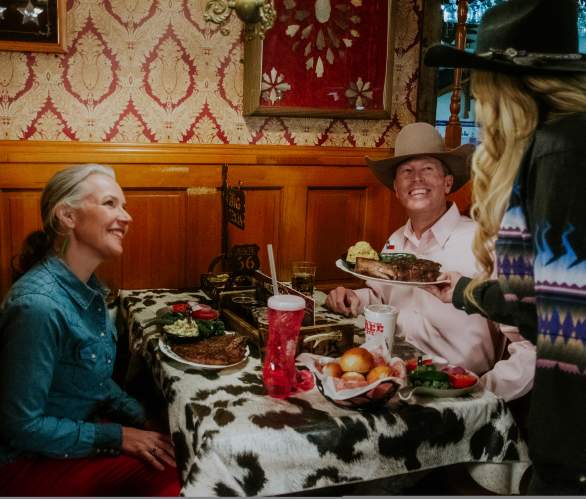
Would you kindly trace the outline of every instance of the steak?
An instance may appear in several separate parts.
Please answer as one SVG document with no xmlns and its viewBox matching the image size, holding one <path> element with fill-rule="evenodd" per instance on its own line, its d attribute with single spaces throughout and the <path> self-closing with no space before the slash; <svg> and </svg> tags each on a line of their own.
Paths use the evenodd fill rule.
<svg viewBox="0 0 586 499">
<path fill-rule="evenodd" d="M 356 257 L 355 272 L 374 277 L 392 280 L 404 281 L 427 282 L 432 282 L 436 280 L 440 272 L 440 264 L 429 260 L 421 259 L 417 259 L 399 258 L 394 261 L 387 263 L 360 257 Z"/>
<path fill-rule="evenodd" d="M 177 344 L 171 346 L 172 351 L 181 357 L 189 361 L 202 364 L 213 365 L 228 365 L 237 363 L 244 359 L 246 352 L 246 346 L 247 340 L 245 336 L 228 334 L 228 335 L 218 336 L 202 340 L 194 343 L 186 344 Z"/>
</svg>

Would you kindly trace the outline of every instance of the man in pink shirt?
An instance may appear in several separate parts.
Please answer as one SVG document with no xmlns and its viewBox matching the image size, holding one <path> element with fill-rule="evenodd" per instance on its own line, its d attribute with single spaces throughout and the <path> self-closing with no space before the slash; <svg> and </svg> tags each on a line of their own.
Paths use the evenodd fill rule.
<svg viewBox="0 0 586 499">
<path fill-rule="evenodd" d="M 535 348 L 511 327 L 500 326 L 500 331 L 480 315 L 469 315 L 416 287 L 386 285 L 366 280 L 367 288 L 355 290 L 339 287 L 331 291 L 325 304 L 329 309 L 348 315 L 359 315 L 366 304 L 387 303 L 398 308 L 397 333 L 419 349 L 431 355 L 443 357 L 451 363 L 467 368 L 482 376 L 481 381 L 485 387 L 506 400 L 513 400 L 527 393 L 532 388 L 535 360 Z M 414 123 L 403 128 L 397 137 L 394 157 L 378 161 L 368 160 L 369 165 L 379 180 L 394 190 L 409 217 L 407 223 L 391 235 L 382 252 L 399 251 L 413 253 L 418 257 L 435 261 L 442 265 L 442 271 L 453 270 L 470 277 L 478 271 L 471 247 L 476 224 L 469 218 L 461 215 L 455 203 L 448 204 L 446 196 L 466 183 L 469 177 L 469 161 L 474 148 L 469 144 L 448 152 L 440 135 L 433 126 L 425 123 Z M 504 335 L 511 341 L 508 347 L 508 358 L 503 360 Z"/>
</svg>

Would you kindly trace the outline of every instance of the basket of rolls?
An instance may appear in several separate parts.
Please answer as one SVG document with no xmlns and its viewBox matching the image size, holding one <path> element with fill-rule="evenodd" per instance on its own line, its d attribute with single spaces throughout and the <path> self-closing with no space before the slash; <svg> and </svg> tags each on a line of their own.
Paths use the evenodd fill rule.
<svg viewBox="0 0 586 499">
<path fill-rule="evenodd" d="M 327 357 L 304 353 L 297 357 L 297 362 L 308 368 L 315 375 L 317 388 L 328 400 L 341 407 L 362 410 L 371 410 L 383 407 L 406 382 L 406 369 L 404 361 L 398 358 L 392 358 L 381 335 L 369 340 L 359 347 L 354 347 L 346 351 L 338 358 Z"/>
</svg>

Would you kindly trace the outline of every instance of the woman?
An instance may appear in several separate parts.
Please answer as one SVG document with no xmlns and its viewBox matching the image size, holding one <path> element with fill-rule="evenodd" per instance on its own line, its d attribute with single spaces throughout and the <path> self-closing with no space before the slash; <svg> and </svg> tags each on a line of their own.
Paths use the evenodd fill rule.
<svg viewBox="0 0 586 499">
<path fill-rule="evenodd" d="M 470 313 L 479 312 L 491 319 L 517 326 L 525 337 L 537 345 L 536 373 L 529 418 L 529 446 L 534 468 L 529 494 L 586 494 L 586 431 L 583 424 L 586 411 L 586 142 L 586 63 L 578 52 L 576 0 L 511 0 L 487 11 L 479 28 L 476 55 L 439 45 L 431 48 L 426 55 L 425 64 L 473 68 L 472 84 L 478 119 L 482 126 L 483 140 L 473 159 L 473 215 L 479 226 L 474 241 L 474 251 L 485 272 L 471 281 L 449 272 L 450 286 L 432 291 L 439 297 Z M 496 262 L 499 281 L 488 280 Z"/>
<path fill-rule="evenodd" d="M 40 198 L 43 230 L 31 234 L 26 240 L 20 259 L 21 275 L 10 290 L 0 309 L 0 479 L 0 495 L 89 496 L 117 495 L 147 496 L 158 495 L 165 496 L 178 495 L 179 487 L 174 460 L 174 450 L 168 435 L 142 429 L 146 422 L 143 408 L 111 379 L 115 350 L 116 332 L 105 307 L 104 292 L 93 273 L 104 260 L 121 255 L 122 245 L 131 217 L 125 210 L 125 198 L 112 169 L 101 165 L 88 164 L 69 168 L 59 172 L 49 181 Z"/>
</svg>

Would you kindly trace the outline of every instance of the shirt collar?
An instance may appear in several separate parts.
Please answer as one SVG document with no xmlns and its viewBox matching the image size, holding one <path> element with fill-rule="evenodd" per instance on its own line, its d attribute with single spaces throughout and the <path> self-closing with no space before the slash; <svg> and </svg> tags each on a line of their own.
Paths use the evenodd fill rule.
<svg viewBox="0 0 586 499">
<path fill-rule="evenodd" d="M 45 260 L 44 264 L 47 269 L 55 278 L 60 285 L 81 308 L 87 309 L 93 300 L 98 296 L 104 296 L 105 291 L 93 273 L 87 283 L 82 282 L 69 268 L 62 260 L 55 256 L 50 256 Z"/>
<path fill-rule="evenodd" d="M 445 213 L 437 220 L 433 226 L 422 234 L 422 239 L 429 231 L 431 233 L 439 245 L 443 247 L 456 227 L 460 219 L 460 212 L 455 202 L 452 202 L 451 205 Z M 414 241 L 418 241 L 412 227 L 410 218 L 404 228 L 404 237 L 409 240 Z"/>
</svg>

